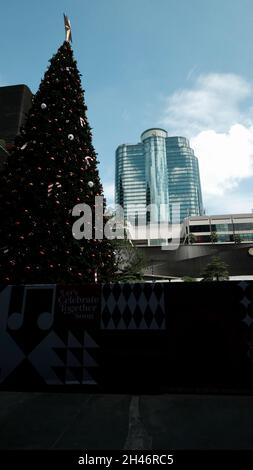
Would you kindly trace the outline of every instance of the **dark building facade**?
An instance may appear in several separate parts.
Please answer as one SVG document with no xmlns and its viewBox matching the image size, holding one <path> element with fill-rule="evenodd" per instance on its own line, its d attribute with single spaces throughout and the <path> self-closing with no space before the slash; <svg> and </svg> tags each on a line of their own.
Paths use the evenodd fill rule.
<svg viewBox="0 0 253 470">
<path fill-rule="evenodd" d="M 180 245 L 177 250 L 162 250 L 161 247 L 152 247 L 150 246 L 137 248 L 142 251 L 147 261 L 148 268 L 146 270 L 145 278 L 153 277 L 158 279 L 163 278 L 191 276 L 197 278 L 201 276 L 207 264 L 211 262 L 213 256 L 217 256 L 228 265 L 229 276 L 242 276 L 253 275 L 253 243 L 242 243 L 238 245 L 232 244 L 217 244 L 187 245 Z"/>
<path fill-rule="evenodd" d="M 0 139 L 0 172 L 2 172 L 4 167 L 4 164 L 7 159 L 8 155 L 8 152 L 5 146 L 5 142 L 4 141 Z"/>
<path fill-rule="evenodd" d="M 32 104 L 32 98 L 33 96 L 31 91 L 26 85 L 20 84 L 22 85 L 17 85 L 0 87 L 0 139 L 2 139 L 8 144 L 14 143 L 15 137 L 19 132 L 20 128 L 24 123 L 28 112 Z"/>
</svg>

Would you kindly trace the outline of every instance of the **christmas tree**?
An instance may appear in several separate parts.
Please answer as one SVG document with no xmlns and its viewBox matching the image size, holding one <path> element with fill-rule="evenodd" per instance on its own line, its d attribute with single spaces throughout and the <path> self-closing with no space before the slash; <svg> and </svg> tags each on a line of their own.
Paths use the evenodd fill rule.
<svg viewBox="0 0 253 470">
<path fill-rule="evenodd" d="M 70 43 L 70 34 L 53 57 L 33 101 L 25 126 L 16 140 L 14 149 L 9 157 L 2 176 L 0 209 L 1 217 L 0 240 L 0 282 L 11 283 L 55 283 L 59 282 L 74 283 L 112 280 L 116 269 L 113 247 L 111 241 L 105 238 L 96 240 L 94 226 L 95 197 L 104 195 L 97 168 L 97 157 L 92 144 L 92 133 L 88 122 L 81 81 Z M 73 217 L 72 210 L 75 204 L 86 203 L 92 210 L 92 239 L 76 240 L 72 234 Z M 107 221 L 103 218 L 103 225 Z"/>
</svg>

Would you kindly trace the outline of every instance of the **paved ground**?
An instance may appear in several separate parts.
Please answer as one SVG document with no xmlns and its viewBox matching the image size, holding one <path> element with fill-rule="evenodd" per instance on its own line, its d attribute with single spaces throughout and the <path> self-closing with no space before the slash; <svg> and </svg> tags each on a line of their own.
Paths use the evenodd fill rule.
<svg viewBox="0 0 253 470">
<path fill-rule="evenodd" d="M 253 397 L 170 395 L 133 397 L 126 395 L 91 395 L 79 393 L 30 393 L 0 392 L 0 449 L 142 449 L 232 449 L 253 449 Z"/>
<path fill-rule="evenodd" d="M 152 437 L 152 445 L 154 449 L 253 449 L 253 397 L 211 396 L 187 396 L 143 397 L 140 403 L 140 412 L 143 417 L 144 425 L 148 432 Z"/>
</svg>

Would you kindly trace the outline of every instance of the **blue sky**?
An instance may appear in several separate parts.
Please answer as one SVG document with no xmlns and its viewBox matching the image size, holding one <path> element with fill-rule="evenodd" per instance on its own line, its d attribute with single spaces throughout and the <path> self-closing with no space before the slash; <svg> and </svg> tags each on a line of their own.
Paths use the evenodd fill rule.
<svg viewBox="0 0 253 470">
<path fill-rule="evenodd" d="M 180 134 L 190 138 L 200 163 L 202 186 L 205 207 L 208 213 L 235 212 L 249 212 L 253 206 L 253 6 L 252 0 L 45 0 L 9 0 L 1 5 L 1 43 L 0 84 L 26 83 L 35 93 L 46 69 L 48 61 L 64 39 L 63 12 L 67 13 L 71 20 L 73 33 L 73 48 L 83 80 L 90 124 L 93 128 L 94 145 L 99 155 L 101 176 L 109 202 L 113 197 L 115 147 L 124 142 L 138 142 L 141 133 L 147 128 L 157 126 L 166 128 L 170 135 Z"/>
</svg>

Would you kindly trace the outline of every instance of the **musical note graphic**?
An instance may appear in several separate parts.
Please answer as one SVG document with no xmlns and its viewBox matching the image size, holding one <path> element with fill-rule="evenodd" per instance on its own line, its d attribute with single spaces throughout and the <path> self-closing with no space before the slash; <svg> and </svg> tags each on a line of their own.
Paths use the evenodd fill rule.
<svg viewBox="0 0 253 470">
<path fill-rule="evenodd" d="M 51 312 L 44 312 L 40 314 L 37 321 L 38 327 L 42 330 L 49 330 L 52 326 L 54 321 L 55 309 L 56 289 L 56 285 L 51 285 L 52 288 L 53 286 L 53 291 L 51 307 Z"/>
<path fill-rule="evenodd" d="M 19 330 L 23 324 L 25 311 L 26 307 L 28 293 L 32 290 L 51 289 L 53 290 L 52 300 L 51 305 L 50 312 L 42 312 L 39 316 L 37 322 L 39 328 L 43 330 L 47 330 L 51 328 L 53 324 L 54 318 L 54 313 L 56 290 L 56 285 L 55 284 L 51 285 L 28 285 L 24 287 L 24 294 L 23 296 L 21 312 L 14 312 L 9 316 L 8 321 L 8 327 L 12 330 Z"/>
<path fill-rule="evenodd" d="M 21 312 L 14 312 L 9 316 L 8 321 L 8 328 L 12 330 L 18 330 L 20 329 L 22 325 L 24 320 L 24 316 L 26 301 L 27 291 L 27 287 L 25 286 L 23 295 Z"/>
</svg>

